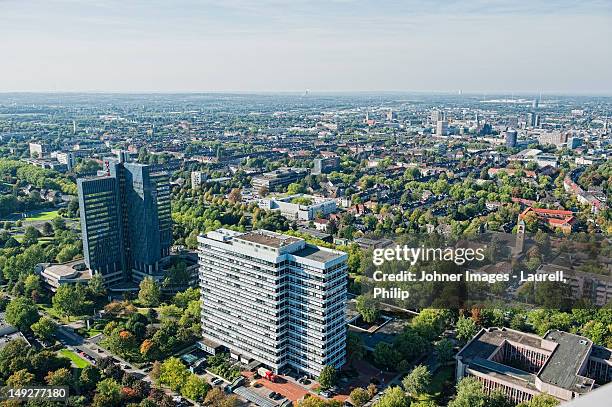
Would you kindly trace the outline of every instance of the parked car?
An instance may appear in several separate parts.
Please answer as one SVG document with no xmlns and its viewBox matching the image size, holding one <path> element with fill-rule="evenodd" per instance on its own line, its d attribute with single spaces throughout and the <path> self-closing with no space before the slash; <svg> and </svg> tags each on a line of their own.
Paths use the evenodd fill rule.
<svg viewBox="0 0 612 407">
<path fill-rule="evenodd" d="M 333 393 L 327 390 L 328 391 L 322 391 L 319 393 L 322 397 L 329 398 L 333 397 Z"/>
</svg>

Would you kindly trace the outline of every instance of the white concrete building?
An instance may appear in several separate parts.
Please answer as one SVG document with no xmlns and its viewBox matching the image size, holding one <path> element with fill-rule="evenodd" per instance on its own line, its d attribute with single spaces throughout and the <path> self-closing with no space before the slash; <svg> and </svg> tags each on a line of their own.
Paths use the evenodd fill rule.
<svg viewBox="0 0 612 407">
<path fill-rule="evenodd" d="M 191 174 L 191 184 L 192 188 L 195 188 L 200 186 L 205 182 L 207 177 L 205 172 L 199 171 L 192 171 Z"/>
<path fill-rule="evenodd" d="M 312 376 L 318 376 L 325 364 L 340 368 L 344 363 L 346 356 L 346 326 L 345 321 L 347 290 L 347 255 L 342 252 L 307 244 L 303 239 L 261 230 L 243 233 L 222 229 L 198 236 L 199 248 L 202 309 L 203 348 L 212 353 L 224 348 L 229 350 L 232 357 L 247 363 L 257 361 L 276 372 L 291 368 Z"/>
<path fill-rule="evenodd" d="M 324 216 L 337 211 L 337 205 L 335 200 L 309 195 L 295 195 L 282 198 L 259 199 L 258 206 L 263 209 L 270 210 L 277 210 L 289 220 L 294 220 L 309 221 L 315 219 L 316 215 L 320 214 Z"/>
<path fill-rule="evenodd" d="M 59 264 L 43 263 L 37 264 L 34 271 L 38 272 L 49 290 L 55 292 L 59 286 L 67 284 L 81 284 L 86 285 L 92 277 L 91 270 L 87 267 L 82 259 Z"/>
</svg>

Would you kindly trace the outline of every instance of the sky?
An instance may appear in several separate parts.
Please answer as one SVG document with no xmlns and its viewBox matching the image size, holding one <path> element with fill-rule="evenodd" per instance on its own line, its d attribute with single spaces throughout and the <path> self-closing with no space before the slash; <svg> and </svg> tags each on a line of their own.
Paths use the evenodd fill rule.
<svg viewBox="0 0 612 407">
<path fill-rule="evenodd" d="M 612 94 L 612 0 L 227 0 L 0 0 L 0 92 L 24 91 L 119 92 L 304 92 L 397 91 L 487 93 Z"/>
</svg>

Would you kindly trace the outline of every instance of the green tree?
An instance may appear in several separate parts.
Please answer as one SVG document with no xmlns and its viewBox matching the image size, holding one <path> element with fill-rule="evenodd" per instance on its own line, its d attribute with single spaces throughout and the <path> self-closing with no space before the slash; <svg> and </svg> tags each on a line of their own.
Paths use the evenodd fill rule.
<svg viewBox="0 0 612 407">
<path fill-rule="evenodd" d="M 460 341 L 465 342 L 471 339 L 477 332 L 477 327 L 473 319 L 460 316 L 456 324 L 457 337 Z"/>
<path fill-rule="evenodd" d="M 34 292 L 40 292 L 41 288 L 41 284 L 39 275 L 34 274 L 28 274 L 24 281 L 24 291 L 26 295 L 30 296 Z"/>
<path fill-rule="evenodd" d="M 528 402 L 521 403 L 516 407 L 552 407 L 556 406 L 560 404 L 559 400 L 547 394 L 542 394 L 535 396 Z"/>
<path fill-rule="evenodd" d="M 375 347 L 373 353 L 374 358 L 374 362 L 379 366 L 385 368 L 389 368 L 397 365 L 402 357 L 401 353 L 394 349 L 393 346 L 385 342 L 379 342 Z"/>
<path fill-rule="evenodd" d="M 374 323 L 378 319 L 379 315 L 379 311 L 376 303 L 374 299 L 370 296 L 365 295 L 361 295 L 356 298 L 356 309 L 361 315 L 363 319 L 366 323 Z"/>
<path fill-rule="evenodd" d="M 450 311 L 443 309 L 423 309 L 411 322 L 411 326 L 420 336 L 428 341 L 431 341 L 443 333 L 447 323 L 450 318 Z"/>
<path fill-rule="evenodd" d="M 60 285 L 53 296 L 52 300 L 53 308 L 63 315 L 72 316 L 76 316 L 83 315 L 86 311 L 87 306 L 92 303 L 86 299 L 86 290 L 80 284 L 74 285 L 65 285 Z"/>
<path fill-rule="evenodd" d="M 102 275 L 99 273 L 95 273 L 89 281 L 87 285 L 87 289 L 93 297 L 95 303 L 100 305 L 105 298 L 107 294 L 106 288 L 104 282 Z"/>
<path fill-rule="evenodd" d="M 43 235 L 47 236 L 51 236 L 53 233 L 53 228 L 51 224 L 52 223 L 46 222 L 42 225 L 42 231 Z"/>
<path fill-rule="evenodd" d="M 27 226 L 24 231 L 24 236 L 22 240 L 22 243 L 27 246 L 35 245 L 38 241 L 39 236 L 40 238 L 40 233 L 37 229 L 32 226 Z"/>
<path fill-rule="evenodd" d="M 428 400 L 425 400 L 421 401 L 412 402 L 409 407 L 438 407 L 438 406 L 434 401 Z"/>
<path fill-rule="evenodd" d="M 45 377 L 45 382 L 50 386 L 70 386 L 73 381 L 72 374 L 70 370 L 65 368 L 61 368 L 54 371 L 49 372 Z"/>
<path fill-rule="evenodd" d="M 22 369 L 17 371 L 11 375 L 9 377 L 6 381 L 6 385 L 11 388 L 18 388 L 25 387 L 33 383 L 35 378 L 34 374 L 30 373 L 27 369 Z"/>
<path fill-rule="evenodd" d="M 365 350 L 364 346 L 363 341 L 360 335 L 354 332 L 349 331 L 347 335 L 346 348 L 347 355 L 350 362 L 357 360 L 361 360 L 365 355 Z"/>
<path fill-rule="evenodd" d="M 426 366 L 422 365 L 418 365 L 402 380 L 402 384 L 405 390 L 413 397 L 421 394 L 426 392 L 431 383 L 431 374 Z"/>
<path fill-rule="evenodd" d="M 357 407 L 361 407 L 367 403 L 370 399 L 371 398 L 369 392 L 365 389 L 358 387 L 357 386 L 350 394 L 350 398 L 353 405 Z"/>
<path fill-rule="evenodd" d="M 409 361 L 414 360 L 429 349 L 430 345 L 429 341 L 424 338 L 416 332 L 416 330 L 408 326 L 401 334 L 396 337 L 393 346 L 396 351 L 400 353 L 402 358 Z"/>
<path fill-rule="evenodd" d="M 140 289 L 138 295 L 138 299 L 141 304 L 147 307 L 155 307 L 159 305 L 161 296 L 161 292 L 159 286 L 152 277 L 145 277 L 140 284 Z"/>
<path fill-rule="evenodd" d="M 192 400 L 199 401 L 204 399 L 210 387 L 205 379 L 198 377 L 197 375 L 191 374 L 187 379 L 185 383 L 181 389 L 181 394 L 188 398 Z"/>
<path fill-rule="evenodd" d="M 115 380 L 111 378 L 107 378 L 97 383 L 96 388 L 96 393 L 93 400 L 93 407 L 111 407 L 118 406 L 121 401 L 121 385 Z"/>
<path fill-rule="evenodd" d="M 327 365 L 321 370 L 318 380 L 320 384 L 323 389 L 327 389 L 335 385 L 337 378 L 337 371 L 333 366 Z"/>
<path fill-rule="evenodd" d="M 5 318 L 8 323 L 16 327 L 21 331 L 29 331 L 32 324 L 34 324 L 39 318 L 39 316 L 37 308 L 33 301 L 29 298 L 23 297 L 16 297 L 10 301 L 6 309 Z"/>
<path fill-rule="evenodd" d="M 101 374 L 100 370 L 96 367 L 92 365 L 88 365 L 82 369 L 79 378 L 80 386 L 85 390 L 92 390 L 101 379 Z"/>
<path fill-rule="evenodd" d="M 64 219 L 60 217 L 56 217 L 51 221 L 54 232 L 57 233 L 66 229 L 66 223 Z"/>
<path fill-rule="evenodd" d="M 410 407 L 410 402 L 408 398 L 402 388 L 398 386 L 393 386 L 395 387 L 390 387 L 385 391 L 383 395 L 376 404 L 376 407 Z"/>
<path fill-rule="evenodd" d="M 57 324 L 51 319 L 45 316 L 44 316 L 35 323 L 31 325 L 31 329 L 36 336 L 42 340 L 46 341 L 50 341 L 54 336 L 56 332 L 57 328 Z"/>
<path fill-rule="evenodd" d="M 435 348 L 436 354 L 436 358 L 439 363 L 443 364 L 451 360 L 454 352 L 453 347 L 453 343 L 448 339 L 442 339 L 436 344 Z"/>
<path fill-rule="evenodd" d="M 485 393 L 481 382 L 476 377 L 464 377 L 458 384 L 455 398 L 448 404 L 448 407 L 487 407 L 487 397 Z"/>
<path fill-rule="evenodd" d="M 303 187 L 298 183 L 291 183 L 293 184 L 289 184 L 287 188 L 287 193 L 291 195 L 299 194 L 299 193 L 303 192 Z"/>
<path fill-rule="evenodd" d="M 186 367 L 182 364 L 180 360 L 172 356 L 163 362 L 160 367 L 159 382 L 166 385 L 174 391 L 179 391 L 185 384 L 190 374 Z"/>
</svg>

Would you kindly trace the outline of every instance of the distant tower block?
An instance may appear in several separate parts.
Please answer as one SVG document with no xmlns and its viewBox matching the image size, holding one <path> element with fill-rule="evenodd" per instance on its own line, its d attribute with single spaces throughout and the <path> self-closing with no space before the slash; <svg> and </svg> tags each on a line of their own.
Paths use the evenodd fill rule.
<svg viewBox="0 0 612 407">
<path fill-rule="evenodd" d="M 75 120 L 73 120 L 72 123 L 72 128 L 73 134 L 76 134 L 77 130 L 77 125 Z"/>
<path fill-rule="evenodd" d="M 517 232 L 514 257 L 518 257 L 521 253 L 522 254 L 524 249 L 525 231 L 525 222 L 521 219 L 520 218 L 517 224 Z"/>
</svg>

